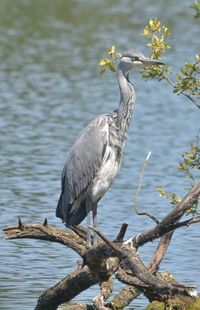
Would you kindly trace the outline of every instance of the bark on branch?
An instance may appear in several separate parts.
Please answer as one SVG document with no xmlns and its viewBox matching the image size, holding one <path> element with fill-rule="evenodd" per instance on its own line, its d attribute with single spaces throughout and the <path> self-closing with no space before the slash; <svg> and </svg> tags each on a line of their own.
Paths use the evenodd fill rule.
<svg viewBox="0 0 200 310">
<path fill-rule="evenodd" d="M 79 268 L 74 271 L 54 286 L 48 289 L 42 294 L 38 300 L 35 310 L 56 310 L 60 304 L 69 301 L 83 291 L 87 289 L 91 286 L 98 283 L 103 280 L 97 274 L 93 272 L 86 266 L 82 267 L 84 268 L 79 269 Z"/>
<path fill-rule="evenodd" d="M 21 219 L 19 219 L 18 226 L 10 227 L 3 229 L 5 235 L 5 239 L 7 240 L 23 238 L 27 238 L 45 240 L 60 243 L 72 249 L 76 252 L 83 257 L 86 253 L 86 241 L 82 238 L 76 233 L 65 229 L 57 228 L 52 225 L 48 225 L 47 220 L 42 224 L 22 224 Z"/>
<path fill-rule="evenodd" d="M 122 247 L 119 247 L 109 240 L 101 233 L 95 229 L 96 233 L 109 245 L 116 254 L 119 259 L 127 265 L 128 269 L 131 269 L 133 275 L 134 275 L 141 281 L 154 291 L 161 299 L 165 299 L 169 295 L 181 294 L 185 295 L 192 296 L 194 292 L 193 292 L 196 286 L 188 286 L 177 283 L 177 284 L 168 283 L 163 281 L 148 271 L 144 264 L 142 262 L 137 252 L 135 247 L 125 244 L 122 245 Z"/>
</svg>

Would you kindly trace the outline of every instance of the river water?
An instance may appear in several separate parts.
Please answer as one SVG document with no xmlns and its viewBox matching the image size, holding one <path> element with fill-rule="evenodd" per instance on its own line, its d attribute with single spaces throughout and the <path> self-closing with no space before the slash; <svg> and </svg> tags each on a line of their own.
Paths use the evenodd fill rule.
<svg viewBox="0 0 200 310">
<path fill-rule="evenodd" d="M 2 227 L 16 225 L 18 215 L 26 223 L 41 223 L 46 217 L 52 225 L 63 227 L 59 219 L 55 217 L 55 210 L 60 191 L 60 178 L 67 151 L 74 140 L 87 123 L 99 114 L 111 111 L 117 107 L 119 98 L 118 85 L 112 72 L 99 77 L 97 63 L 105 54 L 105 48 L 115 44 L 121 50 L 136 48 L 147 54 L 146 43 L 141 34 L 149 19 L 156 17 L 171 28 L 172 34 L 170 41 L 173 47 L 166 54 L 166 63 L 178 70 L 185 61 L 193 61 L 193 56 L 199 52 L 199 22 L 193 18 L 193 11 L 190 7 L 193 1 L 183 0 L 175 3 L 171 0 L 143 0 L 137 1 L 121 0 L 33 0 L 0 0 L 0 106 L 1 110 L 0 127 L 0 201 L 1 205 L 0 216 L 1 237 L 0 242 L 0 310 L 14 309 L 27 310 L 34 309 L 37 299 L 44 289 L 56 283 L 69 272 L 75 268 L 78 257 L 74 252 L 60 245 L 36 240 L 22 240 L 4 241 L 2 233 Z M 98 215 L 99 229 L 111 239 L 115 237 L 121 224 L 125 221 L 129 223 L 127 238 L 136 233 L 154 225 L 148 218 L 136 216 L 133 210 L 133 194 L 137 187 L 138 178 L 143 160 L 150 149 L 152 153 L 143 181 L 143 189 L 139 197 L 140 209 L 152 212 L 161 219 L 171 207 L 154 191 L 157 186 L 164 186 L 168 192 L 172 191 L 183 195 L 190 184 L 176 169 L 181 156 L 190 141 L 194 141 L 199 129 L 200 111 L 183 96 L 175 96 L 165 82 L 145 82 L 136 71 L 131 74 L 137 93 L 137 102 L 129 132 L 124 161 L 119 176 L 100 203 Z M 161 266 L 161 270 L 170 270 L 180 281 L 200 285 L 200 272 L 199 263 L 200 251 L 198 226 L 176 231 L 168 252 Z M 98 285 L 81 294 L 77 299 L 88 303 L 98 293 Z M 144 260 L 148 262 L 156 246 L 156 242 L 139 250 Z M 148 302 L 141 296 L 126 309 L 143 309 Z M 114 293 L 123 286 L 115 281 Z"/>
</svg>

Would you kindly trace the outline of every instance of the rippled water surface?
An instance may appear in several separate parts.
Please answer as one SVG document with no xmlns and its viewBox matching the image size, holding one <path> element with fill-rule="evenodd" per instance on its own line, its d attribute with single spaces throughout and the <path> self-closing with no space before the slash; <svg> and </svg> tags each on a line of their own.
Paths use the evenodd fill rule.
<svg viewBox="0 0 200 310">
<path fill-rule="evenodd" d="M 60 0 L 56 1 L 34 0 L 0 0 L 0 7 L 0 160 L 0 201 L 1 205 L 0 218 L 1 232 L 3 227 L 15 225 L 19 215 L 25 223 L 41 223 L 46 216 L 50 223 L 62 227 L 60 220 L 55 217 L 55 210 L 60 190 L 60 177 L 67 151 L 79 132 L 93 118 L 102 113 L 111 111 L 117 107 L 119 98 L 118 88 L 115 77 L 112 73 L 99 77 L 97 66 L 99 59 L 104 56 L 104 48 L 116 44 L 120 50 L 135 47 L 146 53 L 145 42 L 141 34 L 148 20 L 156 16 L 172 29 L 171 43 L 173 47 L 167 54 L 166 63 L 177 69 L 186 61 L 192 61 L 199 48 L 199 23 L 193 18 L 192 1 L 183 0 L 180 5 L 174 5 L 174 1 L 143 0 L 139 1 L 123 0 L 96 1 L 88 0 Z M 167 211 L 168 205 L 154 191 L 156 186 L 166 187 L 168 192 L 172 191 L 183 194 L 189 183 L 177 172 L 176 166 L 189 141 L 194 140 L 199 128 L 199 110 L 184 98 L 175 96 L 166 83 L 151 82 L 145 83 L 137 72 L 133 72 L 130 79 L 134 81 L 137 94 L 137 103 L 127 142 L 124 162 L 118 178 L 102 200 L 99 207 L 98 220 L 100 230 L 111 238 L 115 237 L 122 222 L 128 221 L 129 227 L 127 237 L 153 225 L 149 219 L 136 217 L 133 211 L 133 193 L 136 189 L 138 177 L 144 158 L 150 149 L 152 154 L 143 182 L 143 190 L 138 201 L 141 208 L 152 212 L 161 218 Z M 34 309 L 37 299 L 43 290 L 57 282 L 75 267 L 78 256 L 61 245 L 35 240 L 24 240 L 4 241 L 1 234 L 0 269 L 0 310 L 14 309 L 27 310 Z M 172 272 L 179 280 L 200 285 L 200 276 L 199 262 L 200 252 L 198 227 L 194 226 L 187 229 L 181 229 L 175 233 L 171 246 L 161 267 Z M 98 293 L 98 288 L 94 287 L 83 293 L 80 299 L 88 303 Z M 147 263 L 155 247 L 154 243 L 140 250 L 144 259 Z M 147 301 L 141 297 L 130 305 L 127 309 L 143 309 Z M 116 281 L 114 292 L 121 287 Z"/>
</svg>

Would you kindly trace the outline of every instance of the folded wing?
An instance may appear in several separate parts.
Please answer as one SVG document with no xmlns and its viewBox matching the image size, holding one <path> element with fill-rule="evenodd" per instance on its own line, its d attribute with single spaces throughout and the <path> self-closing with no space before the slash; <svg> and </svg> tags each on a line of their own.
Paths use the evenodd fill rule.
<svg viewBox="0 0 200 310">
<path fill-rule="evenodd" d="M 102 115 L 89 124 L 87 128 L 82 133 L 75 142 L 70 151 L 62 173 L 61 188 L 61 193 L 56 212 L 56 216 L 62 218 L 66 225 L 73 224 L 69 217 L 74 216 L 74 220 L 76 217 L 76 222 L 81 222 L 86 215 L 83 203 L 84 203 L 84 195 L 102 164 L 103 159 L 109 140 L 109 128 L 108 115 Z"/>
</svg>

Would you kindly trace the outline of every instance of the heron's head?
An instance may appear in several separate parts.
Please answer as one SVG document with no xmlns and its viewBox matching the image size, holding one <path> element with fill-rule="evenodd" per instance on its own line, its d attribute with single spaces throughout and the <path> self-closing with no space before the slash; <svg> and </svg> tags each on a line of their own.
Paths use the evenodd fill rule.
<svg viewBox="0 0 200 310">
<path fill-rule="evenodd" d="M 141 67 L 142 66 L 151 66 L 160 65 L 164 65 L 164 63 L 163 62 L 147 58 L 141 53 L 138 51 L 133 49 L 123 53 L 120 59 L 118 66 L 124 73 L 127 73 L 135 67 L 137 66 Z"/>
</svg>

